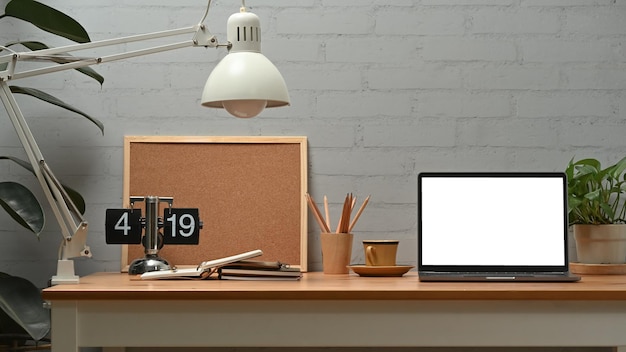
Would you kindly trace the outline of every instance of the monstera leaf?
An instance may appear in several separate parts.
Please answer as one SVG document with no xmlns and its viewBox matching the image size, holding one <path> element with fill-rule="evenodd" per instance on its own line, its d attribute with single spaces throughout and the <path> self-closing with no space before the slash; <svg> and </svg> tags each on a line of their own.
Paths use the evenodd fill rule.
<svg viewBox="0 0 626 352">
<path fill-rule="evenodd" d="M 9 317 L 35 341 L 40 340 L 48 334 L 50 330 L 50 313 L 48 309 L 44 308 L 44 303 L 42 299 L 40 290 L 29 281 L 23 278 L 8 275 L 2 273 L 0 276 L 0 308 L 5 315 Z M 4 330 L 15 328 L 8 325 L 2 325 L 0 328 Z M 21 331 L 1 331 L 4 333 L 18 333 Z M 7 321 L 0 316 L 0 322 Z"/>
<path fill-rule="evenodd" d="M 57 98 L 44 92 L 37 89 L 31 88 L 22 87 L 14 86 L 9 86 L 12 93 L 24 94 L 29 95 L 36 98 L 49 103 L 63 108 L 81 115 L 85 117 L 95 124 L 100 129 L 103 134 L 104 132 L 104 127 L 103 123 L 87 114 L 69 105 Z"/>
<path fill-rule="evenodd" d="M 21 184 L 13 182 L 0 182 L 0 204 L 9 214 L 14 219 L 21 225 L 32 232 L 38 235 L 43 228 L 45 221 L 45 216 L 40 204 L 31 191 Z M 65 185 L 61 185 L 82 214 L 85 212 L 86 207 L 84 199 L 77 191 Z M 10 160 L 21 166 L 34 174 L 34 171 L 30 163 L 18 158 L 6 156 L 0 156 L 0 160 Z"/>
<path fill-rule="evenodd" d="M 20 225 L 34 233 L 38 236 L 42 230 L 45 222 L 45 216 L 42 208 L 38 201 L 31 191 L 21 184 L 13 182 L 0 182 L 0 204 L 14 220 L 16 220 Z"/>
<path fill-rule="evenodd" d="M 90 38 L 85 29 L 76 21 L 62 12 L 36 1 L 30 0 L 12 0 L 5 6 L 5 15 L 21 19 L 34 25 L 43 30 L 79 43 L 89 42 Z"/>
</svg>

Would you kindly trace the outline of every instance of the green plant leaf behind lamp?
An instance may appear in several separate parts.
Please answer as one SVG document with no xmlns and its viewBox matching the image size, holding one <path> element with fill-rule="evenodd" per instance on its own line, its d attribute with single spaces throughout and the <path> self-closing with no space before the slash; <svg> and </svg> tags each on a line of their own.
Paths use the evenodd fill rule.
<svg viewBox="0 0 626 352">
<path fill-rule="evenodd" d="M 276 67 L 261 52 L 261 36 L 260 21 L 257 15 L 246 11 L 242 5 L 240 12 L 230 16 L 227 23 L 227 39 L 229 43 L 229 54 L 224 57 L 211 73 L 207 81 L 202 95 L 201 104 L 206 107 L 223 108 L 234 116 L 242 118 L 254 117 L 261 113 L 265 108 L 278 107 L 289 105 L 290 101 L 285 81 Z"/>
</svg>

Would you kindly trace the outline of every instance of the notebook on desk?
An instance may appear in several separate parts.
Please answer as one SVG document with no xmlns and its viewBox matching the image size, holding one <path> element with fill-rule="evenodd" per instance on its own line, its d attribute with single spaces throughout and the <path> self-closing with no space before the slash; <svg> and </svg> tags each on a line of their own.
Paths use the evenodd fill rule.
<svg viewBox="0 0 626 352">
<path fill-rule="evenodd" d="M 577 281 L 581 278 L 571 274 L 568 267 L 567 220 L 567 184 L 565 174 L 556 172 L 542 173 L 513 173 L 509 172 L 489 173 L 480 172 L 462 173 L 430 173 L 418 174 L 418 272 L 420 281 Z"/>
</svg>

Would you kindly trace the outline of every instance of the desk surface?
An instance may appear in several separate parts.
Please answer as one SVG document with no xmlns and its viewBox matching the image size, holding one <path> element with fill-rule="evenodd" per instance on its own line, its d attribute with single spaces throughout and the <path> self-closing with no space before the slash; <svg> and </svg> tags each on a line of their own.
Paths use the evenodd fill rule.
<svg viewBox="0 0 626 352">
<path fill-rule="evenodd" d="M 356 275 L 326 275 L 318 272 L 306 273 L 300 281 L 235 281 L 213 280 L 154 280 L 148 281 L 132 280 L 128 274 L 116 273 L 98 273 L 82 277 L 79 284 L 59 285 L 43 290 L 43 299 L 52 301 L 65 300 L 89 301 L 94 300 L 260 300 L 268 299 L 278 300 L 561 300 L 589 300 L 593 301 L 626 300 L 626 276 L 618 275 L 586 275 L 580 282 L 570 283 L 504 283 L 500 282 L 488 283 L 433 283 L 419 282 L 416 273 L 410 273 L 402 277 L 360 277 Z"/>
</svg>

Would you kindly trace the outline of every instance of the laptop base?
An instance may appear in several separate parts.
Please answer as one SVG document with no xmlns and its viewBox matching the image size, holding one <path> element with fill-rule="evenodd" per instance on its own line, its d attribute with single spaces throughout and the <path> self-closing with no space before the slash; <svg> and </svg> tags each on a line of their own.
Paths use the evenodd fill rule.
<svg viewBox="0 0 626 352">
<path fill-rule="evenodd" d="M 423 273 L 418 273 L 420 281 L 427 282 L 576 282 L 581 280 L 581 277 L 570 273 L 546 274 L 511 273 L 504 275 L 501 273 L 494 274 L 486 273 L 475 274 L 461 273 L 448 273 L 444 274 L 440 273 L 435 273 L 421 272 Z"/>
</svg>

